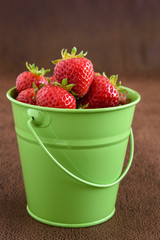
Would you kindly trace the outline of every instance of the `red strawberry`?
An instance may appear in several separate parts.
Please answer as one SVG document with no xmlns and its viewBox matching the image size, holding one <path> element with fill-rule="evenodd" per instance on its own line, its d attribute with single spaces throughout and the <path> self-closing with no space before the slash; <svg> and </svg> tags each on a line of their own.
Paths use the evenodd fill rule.
<svg viewBox="0 0 160 240">
<path fill-rule="evenodd" d="M 91 84 L 93 77 L 94 72 L 93 70 L 93 66 L 91 62 L 91 61 L 84 57 L 87 53 L 83 54 L 83 50 L 80 54 L 76 55 L 77 49 L 74 47 L 72 50 L 71 54 L 67 53 L 67 48 L 64 52 L 64 48 L 61 52 L 62 56 L 62 58 L 52 62 L 56 65 L 54 69 L 54 75 L 58 82 L 61 83 L 64 78 L 67 78 L 68 84 L 75 84 L 75 85 L 72 90 L 76 93 L 78 97 L 83 97 L 87 92 Z"/>
<path fill-rule="evenodd" d="M 34 81 L 36 85 L 39 89 L 41 84 L 47 85 L 48 83 L 48 81 L 46 77 L 43 76 L 51 70 L 47 69 L 48 70 L 44 70 L 44 68 L 40 69 L 42 70 L 38 70 L 38 67 L 35 67 L 35 64 L 29 64 L 29 66 L 27 62 L 26 63 L 26 67 L 27 67 L 29 71 L 26 71 L 22 73 L 17 77 L 16 82 L 17 93 L 21 92 L 21 91 L 26 89 L 28 88 L 32 88 L 33 83 Z"/>
<path fill-rule="evenodd" d="M 57 81 L 54 75 L 50 77 L 50 82 L 53 83 Z"/>
<path fill-rule="evenodd" d="M 130 103 L 131 102 L 131 98 L 128 98 L 127 96 L 128 92 L 126 91 L 125 91 L 119 94 L 119 103 L 120 105 L 124 105 Z"/>
<path fill-rule="evenodd" d="M 34 105 L 36 104 L 36 96 L 35 89 L 33 88 L 30 88 L 26 89 L 20 92 L 17 97 L 16 100 L 18 100 L 18 101 Z"/>
<path fill-rule="evenodd" d="M 40 89 L 37 94 L 37 105 L 47 107 L 58 108 L 62 108 L 75 109 L 76 107 L 76 100 L 72 94 L 67 91 L 63 88 L 58 86 L 52 85 L 47 85 L 49 86 L 45 86 Z"/>
<path fill-rule="evenodd" d="M 119 95 L 118 91 L 114 85 L 112 85 L 108 78 L 99 74 L 95 74 L 93 78 L 93 80 L 88 92 L 80 101 L 81 106 L 88 104 L 89 105 L 85 108 L 101 108 L 117 106 L 119 103 Z M 111 77 L 112 82 L 113 82 L 113 78 Z M 117 75 L 113 77 L 117 78 Z"/>
</svg>

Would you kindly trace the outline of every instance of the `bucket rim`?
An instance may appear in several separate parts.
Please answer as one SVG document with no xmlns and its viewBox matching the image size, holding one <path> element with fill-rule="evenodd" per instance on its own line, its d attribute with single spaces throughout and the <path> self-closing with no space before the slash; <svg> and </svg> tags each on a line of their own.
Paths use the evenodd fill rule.
<svg viewBox="0 0 160 240">
<path fill-rule="evenodd" d="M 140 94 L 136 91 L 127 87 L 122 86 L 122 88 L 126 89 L 129 92 L 135 95 L 136 97 L 137 98 L 133 101 L 127 104 L 114 107 L 101 108 L 89 109 L 67 109 L 57 108 L 45 107 L 28 104 L 21 102 L 17 101 L 16 99 L 11 96 L 11 92 L 12 93 L 16 91 L 16 87 L 13 87 L 8 90 L 6 94 L 7 97 L 11 102 L 16 104 L 27 108 L 31 108 L 37 110 L 46 111 L 55 112 L 78 113 L 92 113 L 103 112 L 114 111 L 128 108 L 129 107 L 136 105 L 140 100 L 141 98 Z"/>
</svg>

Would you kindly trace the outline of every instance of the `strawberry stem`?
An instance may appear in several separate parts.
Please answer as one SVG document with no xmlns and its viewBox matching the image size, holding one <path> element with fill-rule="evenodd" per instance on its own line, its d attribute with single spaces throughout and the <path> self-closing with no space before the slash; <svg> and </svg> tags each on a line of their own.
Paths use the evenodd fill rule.
<svg viewBox="0 0 160 240">
<path fill-rule="evenodd" d="M 75 47 L 73 47 L 71 51 L 71 53 L 70 55 L 67 51 L 67 49 L 62 49 L 61 52 L 62 59 L 58 59 L 54 61 L 51 62 L 56 65 L 56 64 L 62 60 L 74 58 L 81 58 L 86 56 L 87 54 L 87 52 L 85 53 L 84 54 L 82 50 L 78 55 L 76 55 L 77 51 L 77 48 Z"/>
<path fill-rule="evenodd" d="M 67 78 L 64 78 L 62 81 L 62 85 L 65 86 L 66 86 L 68 82 L 67 83 Z"/>
<path fill-rule="evenodd" d="M 76 99 L 80 99 L 78 97 L 78 94 L 73 91 L 71 91 L 72 95 L 76 97 Z"/>
<path fill-rule="evenodd" d="M 120 80 L 117 84 L 118 77 L 118 73 L 117 75 L 113 75 L 109 78 L 106 76 L 105 72 L 103 72 L 103 76 L 107 78 L 108 79 L 109 79 L 110 83 L 119 91 L 117 92 L 124 94 L 128 92 L 123 88 L 121 86 L 121 82 Z"/>
<path fill-rule="evenodd" d="M 75 47 L 73 47 L 71 52 L 71 56 L 75 56 L 76 52 L 77 52 L 77 48 Z"/>
<path fill-rule="evenodd" d="M 88 103 L 84 105 L 80 104 L 78 105 L 78 109 L 86 109 L 88 107 L 89 103 Z"/>
<path fill-rule="evenodd" d="M 33 82 L 33 85 L 32 85 L 34 89 L 35 93 L 36 95 L 38 91 L 39 90 L 35 82 Z"/>
<path fill-rule="evenodd" d="M 104 73 L 103 71 L 103 76 L 107 78 L 108 79 L 109 79 L 106 75 L 105 71 Z"/>
<path fill-rule="evenodd" d="M 67 78 L 64 78 L 62 81 L 62 83 L 54 82 L 50 84 L 57 86 L 58 86 L 63 88 L 69 92 L 73 93 L 72 92 L 72 88 L 76 85 L 74 84 L 68 84 Z"/>
<path fill-rule="evenodd" d="M 26 68 L 35 75 L 40 76 L 41 74 L 43 77 L 46 73 L 50 72 L 50 69 L 46 69 L 46 70 L 43 68 L 42 67 L 39 71 L 38 66 L 35 66 L 34 62 L 33 64 L 28 64 L 28 62 L 26 62 Z"/>
<path fill-rule="evenodd" d="M 48 83 L 51 83 L 51 81 L 49 77 L 46 77 L 46 78 L 48 81 Z"/>
</svg>

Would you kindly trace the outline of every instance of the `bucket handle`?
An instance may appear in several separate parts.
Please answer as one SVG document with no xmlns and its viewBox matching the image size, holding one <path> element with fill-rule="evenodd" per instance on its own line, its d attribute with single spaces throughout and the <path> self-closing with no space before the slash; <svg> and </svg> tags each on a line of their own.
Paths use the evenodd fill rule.
<svg viewBox="0 0 160 240">
<path fill-rule="evenodd" d="M 52 160 L 58 166 L 67 174 L 76 180 L 80 182 L 90 186 L 95 187 L 101 188 L 110 187 L 120 182 L 124 177 L 127 173 L 130 168 L 133 159 L 134 147 L 134 141 L 132 129 L 131 128 L 130 135 L 130 154 L 128 163 L 125 170 L 124 171 L 119 178 L 114 181 L 114 182 L 107 184 L 98 184 L 87 181 L 81 178 L 80 178 L 72 173 L 59 163 L 51 154 L 44 145 L 34 130 L 32 126 L 32 124 L 34 121 L 34 117 L 31 117 L 27 122 L 27 124 L 31 132 L 39 144 L 47 154 Z"/>
</svg>

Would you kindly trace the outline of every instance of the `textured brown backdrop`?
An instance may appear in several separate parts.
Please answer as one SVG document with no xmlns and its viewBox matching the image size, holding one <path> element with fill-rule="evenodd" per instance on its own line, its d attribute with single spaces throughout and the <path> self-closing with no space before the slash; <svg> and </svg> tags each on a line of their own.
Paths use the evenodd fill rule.
<svg viewBox="0 0 160 240">
<path fill-rule="evenodd" d="M 35 62 L 41 66 L 52 67 L 51 60 L 60 56 L 60 49 L 65 48 L 71 49 L 74 45 L 80 50 L 89 51 L 88 57 L 91 58 L 95 66 L 95 70 L 100 72 L 105 71 L 110 74 L 113 73 L 118 73 L 129 76 L 132 75 L 158 76 L 160 73 L 160 0 L 123 0 L 119 1 L 99 0 L 56 0 L 37 1 L 27 0 L 29 1 L 16 0 L 12 1 L 8 0 L 0 0 L 0 55 L 1 71 L 6 72 L 14 72 L 18 73 L 24 69 L 25 61 Z"/>
<path fill-rule="evenodd" d="M 160 118 L 159 96 L 160 82 L 160 0 L 149 0 L 126 0 L 116 1 L 92 0 L 44 1 L 0 0 L 0 81 L 1 85 L 0 104 L 0 181 L 0 239 L 5 240 L 40 240 L 47 239 L 65 240 L 69 239 L 78 240 L 160 240 L 160 152 L 159 143 L 160 130 L 159 126 Z M 121 182 L 116 205 L 116 213 L 110 220 L 100 225 L 79 229 L 69 229 L 47 226 L 32 219 L 26 212 L 26 200 L 13 120 L 10 102 L 6 99 L 5 94 L 8 89 L 15 85 L 16 76 L 24 70 L 25 61 L 34 62 L 38 65 L 53 68 L 50 60 L 59 58 L 61 47 L 70 49 L 75 45 L 80 50 L 89 51 L 88 57 L 92 60 L 96 71 L 104 71 L 109 75 L 117 72 L 123 84 L 138 91 L 142 98 L 136 109 L 133 124 L 133 128 L 135 139 L 135 151 L 133 164 L 125 179 Z"/>
</svg>

